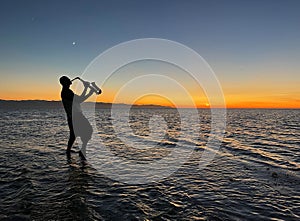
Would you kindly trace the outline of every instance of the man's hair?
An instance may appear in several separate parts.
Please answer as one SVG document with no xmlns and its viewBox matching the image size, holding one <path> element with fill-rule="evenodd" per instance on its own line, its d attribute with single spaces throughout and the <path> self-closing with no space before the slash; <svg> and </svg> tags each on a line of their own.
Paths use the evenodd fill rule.
<svg viewBox="0 0 300 221">
<path fill-rule="evenodd" d="M 61 78 L 60 76 L 59 82 L 60 80 L 60 84 L 64 86 L 67 85 L 67 87 L 70 83 L 70 79 L 66 76 L 62 76 Z"/>
</svg>

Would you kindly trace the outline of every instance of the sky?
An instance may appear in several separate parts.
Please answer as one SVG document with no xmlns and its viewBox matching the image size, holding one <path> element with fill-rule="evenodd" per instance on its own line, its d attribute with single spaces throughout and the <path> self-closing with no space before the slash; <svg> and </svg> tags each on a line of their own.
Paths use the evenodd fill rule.
<svg viewBox="0 0 300 221">
<path fill-rule="evenodd" d="M 113 0 L 61 1 L 28 1 L 0 0 L 0 99 L 17 100 L 39 99 L 44 100 L 60 100 L 60 86 L 57 79 L 64 74 L 73 77 L 80 76 L 93 59 L 108 49 L 123 42 L 143 38 L 161 38 L 178 42 L 194 50 L 204 58 L 214 71 L 222 87 L 227 107 L 266 108 L 300 108 L 300 0 L 237 0 L 193 0 L 183 1 L 159 0 L 147 1 L 143 0 L 117 1 Z M 166 64 L 160 65 L 156 62 L 141 62 L 130 67 L 121 68 L 109 81 L 102 85 L 103 93 L 96 101 L 112 102 L 121 85 L 117 82 L 124 82 L 130 78 L 130 71 L 137 68 L 142 73 L 150 73 L 153 69 L 157 72 L 173 74 L 172 67 Z M 198 107 L 210 106 L 204 92 L 187 75 L 177 68 L 173 70 L 179 82 L 189 93 Z M 142 97 L 134 102 L 141 104 L 149 103 L 168 104 L 170 100 L 183 108 L 192 105 L 174 89 L 165 87 L 165 92 L 173 95 L 168 99 L 157 96 Z M 124 92 L 120 101 L 126 104 L 133 93 L 140 93 L 137 87 L 132 91 Z M 163 81 L 159 84 L 164 87 Z"/>
</svg>

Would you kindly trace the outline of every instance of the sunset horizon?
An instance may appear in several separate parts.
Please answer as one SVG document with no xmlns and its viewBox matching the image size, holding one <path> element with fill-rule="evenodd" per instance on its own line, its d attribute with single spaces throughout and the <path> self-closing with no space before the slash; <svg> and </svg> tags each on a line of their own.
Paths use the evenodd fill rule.
<svg viewBox="0 0 300 221">
<path fill-rule="evenodd" d="M 231 109 L 300 109 L 300 105 L 285 105 L 270 103 L 249 102 L 244 105 L 232 104 L 228 104 L 227 103 L 226 108 Z M 176 108 L 176 106 L 175 105 L 171 105 L 167 103 L 157 103 L 151 102 L 141 103 L 139 102 L 131 104 L 132 103 L 113 103 L 112 101 L 100 99 L 95 102 L 97 103 L 108 103 L 115 104 L 136 105 L 150 105 L 163 106 L 167 107 Z M 0 98 L 0 100 L 7 101 L 36 101 L 61 102 L 61 99 L 36 99 L 32 98 L 26 99 L 4 99 Z M 210 105 L 206 104 L 198 105 L 200 104 L 193 106 L 191 106 L 179 105 L 178 108 L 196 108 L 194 107 L 201 109 L 211 109 Z M 89 102 L 94 102 L 96 101 L 86 101 Z M 217 108 L 219 107 L 214 107 Z"/>
</svg>

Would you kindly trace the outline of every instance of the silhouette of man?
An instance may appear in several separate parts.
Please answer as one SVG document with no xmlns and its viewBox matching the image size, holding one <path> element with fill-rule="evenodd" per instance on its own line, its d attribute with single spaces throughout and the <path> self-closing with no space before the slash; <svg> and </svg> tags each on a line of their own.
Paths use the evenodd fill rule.
<svg viewBox="0 0 300 221">
<path fill-rule="evenodd" d="M 70 155 L 71 149 L 78 135 L 82 141 L 82 147 L 79 153 L 81 157 L 85 160 L 85 155 L 86 147 L 88 142 L 91 138 L 93 130 L 88 120 L 86 119 L 81 110 L 80 104 L 92 95 L 95 91 L 91 90 L 87 93 L 87 89 L 89 88 L 89 82 L 82 81 L 84 85 L 84 89 L 81 95 L 77 95 L 73 93 L 73 92 L 70 88 L 72 81 L 66 76 L 62 76 L 59 80 L 62 87 L 61 95 L 62 101 L 67 117 L 68 124 L 70 132 L 68 144 L 66 152 L 69 157 Z"/>
</svg>

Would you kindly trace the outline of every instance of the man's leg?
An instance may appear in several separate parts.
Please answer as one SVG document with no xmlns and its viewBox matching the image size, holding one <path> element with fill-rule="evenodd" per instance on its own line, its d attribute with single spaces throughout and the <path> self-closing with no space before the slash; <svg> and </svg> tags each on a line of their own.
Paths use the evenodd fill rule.
<svg viewBox="0 0 300 221">
<path fill-rule="evenodd" d="M 70 131 L 70 134 L 68 144 L 67 151 L 70 152 L 73 145 L 76 139 L 75 135 L 73 131 Z"/>
<path fill-rule="evenodd" d="M 68 119 L 68 124 L 70 132 L 69 139 L 68 143 L 67 152 L 70 152 L 71 149 L 76 139 L 76 138 L 73 128 L 72 119 Z"/>
<path fill-rule="evenodd" d="M 82 114 L 77 118 L 80 120 L 81 124 L 81 131 L 80 135 L 82 143 L 82 146 L 80 151 L 79 154 L 83 160 L 86 160 L 86 148 L 88 143 L 91 138 L 93 130 L 92 127 L 86 117 Z"/>
</svg>

